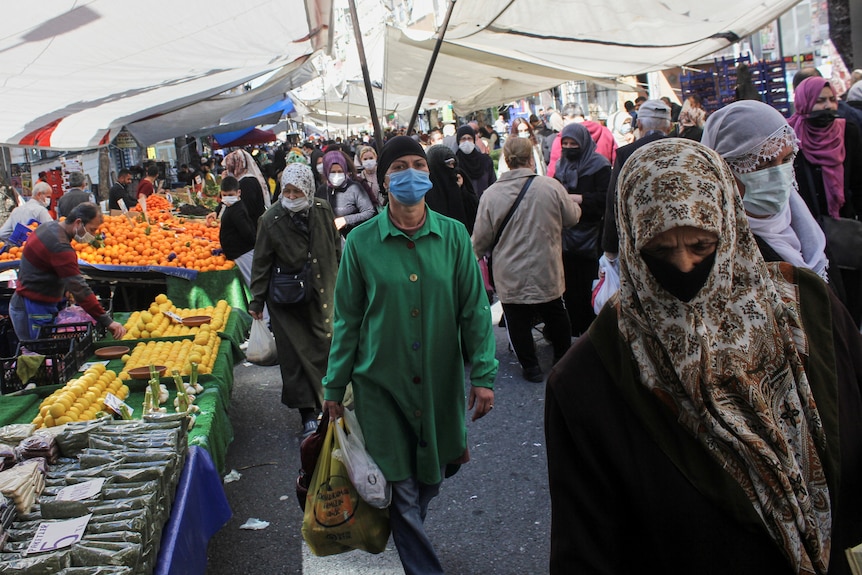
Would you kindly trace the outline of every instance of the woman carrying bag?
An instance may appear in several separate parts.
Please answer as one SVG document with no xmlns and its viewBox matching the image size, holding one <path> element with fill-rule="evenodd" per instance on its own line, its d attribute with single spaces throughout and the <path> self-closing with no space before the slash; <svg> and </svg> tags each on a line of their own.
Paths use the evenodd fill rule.
<svg viewBox="0 0 862 575">
<path fill-rule="evenodd" d="M 611 172 L 611 167 L 607 159 L 596 152 L 596 144 L 583 124 L 573 123 L 564 127 L 560 134 L 562 150 L 562 157 L 557 163 L 554 177 L 564 185 L 581 209 L 581 219 L 577 225 L 563 231 L 563 257 L 566 290 L 564 299 L 569 316 L 573 335 L 577 336 L 586 331 L 595 316 L 591 302 L 593 281 L 598 275 L 598 261 L 600 254 L 602 219 L 604 212 Z"/>
<path fill-rule="evenodd" d="M 341 240 L 333 222 L 334 216 L 328 202 L 314 198 L 314 178 L 309 166 L 297 163 L 286 166 L 281 178 L 282 192 L 279 202 L 266 212 L 259 222 L 252 268 L 251 290 L 253 298 L 248 310 L 255 319 L 262 319 L 263 306 L 267 304 L 276 341 L 283 384 L 281 401 L 289 407 L 298 409 L 302 417 L 302 435 L 307 436 L 316 431 L 318 414 L 323 403 L 321 381 L 326 372 L 332 332 L 333 292 L 341 253 Z M 299 293 L 294 289 L 299 282 L 291 282 L 298 275 L 304 276 Z"/>
</svg>

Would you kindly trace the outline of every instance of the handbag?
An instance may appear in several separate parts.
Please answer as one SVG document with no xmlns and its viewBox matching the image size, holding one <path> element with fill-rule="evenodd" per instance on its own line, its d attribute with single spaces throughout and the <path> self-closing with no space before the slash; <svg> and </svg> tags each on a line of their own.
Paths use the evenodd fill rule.
<svg viewBox="0 0 862 575">
<path fill-rule="evenodd" d="M 310 299 L 310 287 L 309 282 L 312 254 L 312 241 L 311 220 L 309 217 L 309 242 L 307 259 L 302 269 L 298 271 L 288 271 L 278 264 L 271 271 L 268 295 L 271 302 L 280 305 L 299 305 L 307 303 Z"/>
<path fill-rule="evenodd" d="M 528 178 L 500 226 L 500 227 L 495 235 L 494 240 L 487 254 L 487 261 L 488 279 L 491 286 L 495 287 L 493 272 L 492 261 L 493 251 L 500 239 L 503 231 L 509 222 L 532 182 L 536 174 L 531 174 Z"/>
<path fill-rule="evenodd" d="M 564 228 L 562 234 L 562 247 L 564 253 L 587 259 L 595 260 L 599 258 L 600 248 L 601 243 L 600 239 L 603 223 L 601 219 L 593 221 L 580 222 L 574 226 L 569 228 Z"/>
<path fill-rule="evenodd" d="M 309 486 L 320 455 L 329 425 L 329 412 L 325 409 L 318 424 L 318 429 L 311 435 L 302 440 L 300 447 L 300 459 L 301 467 L 295 483 L 295 490 L 301 510 L 305 509 Z"/>
<path fill-rule="evenodd" d="M 306 303 L 309 298 L 309 293 L 308 276 L 310 268 L 310 262 L 307 262 L 299 272 L 289 272 L 278 266 L 274 267 L 271 274 L 269 288 L 269 298 L 273 303 L 283 305 L 297 305 Z"/>
</svg>

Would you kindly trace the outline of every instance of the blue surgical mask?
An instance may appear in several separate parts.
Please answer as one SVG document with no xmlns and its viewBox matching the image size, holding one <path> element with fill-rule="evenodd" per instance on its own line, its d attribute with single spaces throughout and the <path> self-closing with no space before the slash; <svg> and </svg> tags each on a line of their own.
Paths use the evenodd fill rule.
<svg viewBox="0 0 862 575">
<path fill-rule="evenodd" d="M 432 187 L 429 172 L 417 170 L 412 168 L 407 169 L 395 172 L 389 174 L 389 192 L 396 200 L 399 203 L 406 206 L 412 206 L 418 204 Z"/>
<path fill-rule="evenodd" d="M 791 192 L 795 189 L 795 175 L 793 163 L 790 162 L 749 173 L 735 174 L 745 187 L 743 202 L 746 212 L 755 216 L 768 216 L 777 214 L 786 206 Z"/>
</svg>

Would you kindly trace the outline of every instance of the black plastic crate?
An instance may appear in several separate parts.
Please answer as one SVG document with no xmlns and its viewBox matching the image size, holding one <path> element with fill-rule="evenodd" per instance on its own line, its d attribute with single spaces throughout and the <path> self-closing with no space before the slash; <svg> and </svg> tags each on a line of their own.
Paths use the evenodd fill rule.
<svg viewBox="0 0 862 575">
<path fill-rule="evenodd" d="M 0 371 L 0 393 L 7 394 L 24 389 L 28 383 L 33 383 L 37 386 L 54 385 L 63 385 L 74 376 L 78 368 L 75 361 L 74 340 L 70 338 L 49 339 L 25 340 L 21 342 L 15 357 L 0 360 L 2 367 Z M 22 381 L 17 372 L 17 361 L 25 349 L 29 352 L 45 356 L 45 360 L 32 377 L 27 381 Z"/>
<path fill-rule="evenodd" d="M 89 322 L 84 322 L 80 323 L 50 324 L 41 327 L 39 333 L 39 339 L 73 339 L 73 350 L 77 364 L 76 369 L 82 365 L 94 353 L 94 325 Z"/>
</svg>

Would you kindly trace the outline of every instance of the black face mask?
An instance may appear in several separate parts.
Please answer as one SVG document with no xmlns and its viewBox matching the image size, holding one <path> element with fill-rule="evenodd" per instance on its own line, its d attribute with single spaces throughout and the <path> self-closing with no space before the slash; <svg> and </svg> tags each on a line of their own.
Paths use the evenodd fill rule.
<svg viewBox="0 0 862 575">
<path fill-rule="evenodd" d="M 825 128 L 831 125 L 838 116 L 837 111 L 830 109 L 814 110 L 806 116 L 805 120 L 814 127 L 821 128 Z"/>
<path fill-rule="evenodd" d="M 580 148 L 566 148 L 562 150 L 566 159 L 570 161 L 576 161 L 580 158 L 582 151 Z"/>
<path fill-rule="evenodd" d="M 703 286 L 708 278 L 715 259 L 715 252 L 699 263 L 689 272 L 682 272 L 675 265 L 642 251 L 641 256 L 652 274 L 663 288 L 683 302 L 688 302 L 696 295 Z"/>
</svg>

